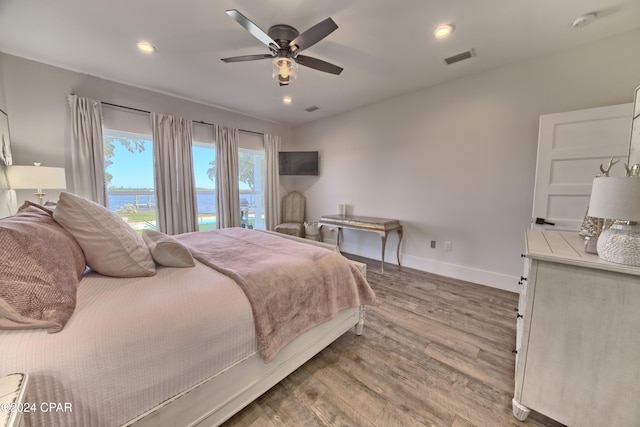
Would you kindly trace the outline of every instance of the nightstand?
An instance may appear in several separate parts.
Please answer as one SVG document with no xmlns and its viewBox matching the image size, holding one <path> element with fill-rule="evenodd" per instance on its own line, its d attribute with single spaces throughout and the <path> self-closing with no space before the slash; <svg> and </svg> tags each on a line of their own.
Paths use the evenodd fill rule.
<svg viewBox="0 0 640 427">
<path fill-rule="evenodd" d="M 24 403 L 24 399 L 28 380 L 28 374 L 17 373 L 5 376 L 0 378 L 0 427 L 17 427 L 21 426 L 22 416 L 23 411 L 21 407 Z"/>
</svg>

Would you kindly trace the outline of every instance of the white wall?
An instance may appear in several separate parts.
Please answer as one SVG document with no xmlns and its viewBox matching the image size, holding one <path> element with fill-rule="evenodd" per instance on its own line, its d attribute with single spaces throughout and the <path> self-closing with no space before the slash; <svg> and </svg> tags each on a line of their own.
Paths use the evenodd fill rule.
<svg viewBox="0 0 640 427">
<path fill-rule="evenodd" d="M 406 229 L 401 248 L 403 265 L 515 291 L 522 268 L 523 234 L 529 225 L 532 206 L 539 116 L 543 114 L 630 102 L 640 81 L 640 56 L 635 54 L 640 46 L 640 32 L 634 32 L 563 53 L 516 64 L 391 99 L 294 129 L 295 148 L 301 150 L 319 150 L 321 159 L 321 175 L 315 178 L 303 177 L 283 182 L 286 188 L 303 191 L 307 198 L 307 219 L 316 221 L 322 214 L 335 213 L 338 202 L 350 204 L 354 214 L 400 219 Z M 371 233 L 345 231 L 343 250 L 373 258 L 381 258 L 379 237 Z M 386 260 L 394 260 L 395 235 L 387 243 Z M 452 252 L 443 251 L 444 241 L 452 241 Z M 437 249 L 430 249 L 430 240 L 437 240 Z"/>
<path fill-rule="evenodd" d="M 6 173 L 6 168 L 4 165 L 0 165 L 0 219 L 11 214 L 11 205 L 12 205 L 10 193 L 7 189 L 8 183 Z M 6 98 L 4 86 L 3 73 L 3 58 L 0 54 L 0 107 L 4 112 L 8 113 L 6 102 Z"/>
<path fill-rule="evenodd" d="M 166 95 L 118 83 L 5 54 L 0 53 L 1 69 L 3 79 L 11 133 L 14 165 L 26 165 L 38 160 L 46 166 L 67 167 L 68 191 L 73 191 L 70 170 L 70 156 L 69 109 L 66 96 L 71 93 L 101 101 L 157 112 L 171 114 L 197 121 L 202 121 L 259 132 L 280 135 L 285 143 L 291 144 L 292 131 L 289 127 Z M 17 195 L 18 202 L 28 198 L 33 199 L 32 192 L 20 190 Z M 57 199 L 58 191 L 48 191 L 47 199 Z"/>
</svg>

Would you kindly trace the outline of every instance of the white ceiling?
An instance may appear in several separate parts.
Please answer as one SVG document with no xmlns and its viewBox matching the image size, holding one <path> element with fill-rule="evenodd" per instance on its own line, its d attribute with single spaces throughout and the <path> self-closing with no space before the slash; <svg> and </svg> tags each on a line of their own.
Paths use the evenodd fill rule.
<svg viewBox="0 0 640 427">
<path fill-rule="evenodd" d="M 298 125 L 402 94 L 521 60 L 560 51 L 640 28 L 640 0 L 381 0 L 53 0 L 0 0 L 0 51 L 10 54 L 240 112 L 287 125 Z M 300 66 L 298 80 L 287 87 L 279 87 L 271 77 L 271 64 L 269 60 L 226 64 L 219 60 L 224 57 L 268 53 L 268 49 L 225 13 L 225 9 L 237 9 L 265 31 L 274 24 L 289 24 L 301 32 L 330 16 L 340 28 L 303 53 L 344 67 L 343 74 L 336 76 Z M 435 40 L 431 34 L 436 25 L 452 22 L 457 29 L 448 40 Z M 443 58 L 474 48 L 476 57 L 447 67 Z M 571 25 L 575 18 L 588 12 L 597 12 L 598 18 L 590 25 L 576 29 Z M 145 39 L 157 47 L 158 51 L 153 57 L 138 53 L 135 43 Z M 292 105 L 284 105 L 282 99 L 286 95 L 293 97 Z M 310 113 L 303 110 L 314 105 L 320 108 Z"/>
</svg>

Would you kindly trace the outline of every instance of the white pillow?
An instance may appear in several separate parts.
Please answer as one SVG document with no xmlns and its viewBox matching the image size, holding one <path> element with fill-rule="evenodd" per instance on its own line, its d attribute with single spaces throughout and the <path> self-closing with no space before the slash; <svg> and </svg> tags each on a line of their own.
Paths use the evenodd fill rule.
<svg viewBox="0 0 640 427">
<path fill-rule="evenodd" d="M 151 276 L 155 274 L 155 264 L 143 239 L 122 219 L 97 203 L 84 199 L 74 194 L 62 192 L 53 214 L 54 220 L 67 230 L 77 241 L 84 253 L 88 267 L 103 275 L 117 277 L 132 277 Z"/>
<path fill-rule="evenodd" d="M 195 264 L 191 252 L 181 243 L 172 237 L 160 232 L 153 230 L 143 230 L 142 236 L 155 262 L 161 265 L 171 267 L 193 267 Z"/>
</svg>

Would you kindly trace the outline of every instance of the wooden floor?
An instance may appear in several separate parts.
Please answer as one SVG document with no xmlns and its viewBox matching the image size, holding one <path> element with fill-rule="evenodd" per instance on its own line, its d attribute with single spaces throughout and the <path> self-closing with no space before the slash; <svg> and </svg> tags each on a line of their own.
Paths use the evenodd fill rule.
<svg viewBox="0 0 640 427">
<path fill-rule="evenodd" d="M 532 426 L 562 426 L 532 411 L 526 422 L 519 422 L 512 415 L 511 408 L 514 386 L 514 355 L 517 295 L 512 293 L 385 263 L 385 275 L 379 274 L 379 262 L 348 256 L 368 264 L 368 280 L 377 295 L 378 304 L 368 308 L 363 336 L 348 332 L 284 380 L 227 422 L 225 426 L 445 426 L 455 427 Z"/>
</svg>

